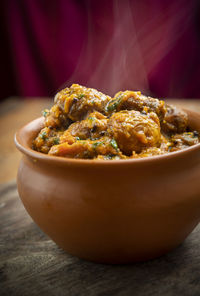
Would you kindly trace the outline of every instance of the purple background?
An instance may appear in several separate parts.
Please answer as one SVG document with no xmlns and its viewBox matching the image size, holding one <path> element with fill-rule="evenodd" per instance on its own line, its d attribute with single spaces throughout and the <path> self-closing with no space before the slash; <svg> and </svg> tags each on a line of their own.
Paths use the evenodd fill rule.
<svg viewBox="0 0 200 296">
<path fill-rule="evenodd" d="M 74 83 L 78 83 L 96 88 L 111 95 L 118 91 L 127 89 L 140 90 L 147 94 L 159 97 L 177 97 L 200 98 L 200 1 L 173 0 L 169 1 L 157 0 L 131 1 L 79 0 L 1 0 L 1 9 L 0 27 L 2 39 L 0 52 L 1 60 L 1 99 L 11 95 L 28 96 L 53 96 L 59 89 Z"/>
</svg>

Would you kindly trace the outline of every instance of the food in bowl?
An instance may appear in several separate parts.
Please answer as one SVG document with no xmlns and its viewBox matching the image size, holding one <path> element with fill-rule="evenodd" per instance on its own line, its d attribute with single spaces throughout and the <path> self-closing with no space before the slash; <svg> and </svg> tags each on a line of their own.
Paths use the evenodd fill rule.
<svg viewBox="0 0 200 296">
<path fill-rule="evenodd" d="M 58 157 L 32 150 L 32 143 L 44 125 L 44 118 L 40 117 L 21 128 L 16 134 L 15 138 L 16 146 L 23 153 L 18 172 L 17 181 L 19 195 L 27 211 L 40 228 L 59 246 L 71 254 L 91 261 L 105 263 L 127 263 L 155 258 L 170 251 L 182 243 L 200 221 L 200 144 L 193 145 L 186 149 L 182 149 L 175 152 L 151 157 L 142 157 L 134 159 L 106 161 L 102 160 L 78 159 L 63 157 Z M 191 130 L 197 130 L 200 134 L 200 114 L 193 111 L 185 110 Z"/>
<path fill-rule="evenodd" d="M 43 114 L 45 118 L 44 125 L 33 142 L 33 149 L 46 154 L 71 158 L 112 160 L 117 159 L 124 159 L 139 158 L 169 153 L 186 148 L 199 143 L 199 136 L 198 132 L 190 129 L 188 125 L 188 118 L 187 113 L 174 106 L 167 105 L 164 101 L 142 95 L 140 91 L 120 91 L 112 98 L 94 89 L 74 84 L 70 87 L 62 90 L 56 94 L 53 107 L 49 110 L 44 110 Z"/>
</svg>

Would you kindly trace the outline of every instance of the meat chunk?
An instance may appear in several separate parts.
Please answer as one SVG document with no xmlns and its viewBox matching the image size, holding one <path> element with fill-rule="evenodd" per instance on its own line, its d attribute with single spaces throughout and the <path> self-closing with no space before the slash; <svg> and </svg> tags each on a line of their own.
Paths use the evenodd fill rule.
<svg viewBox="0 0 200 296">
<path fill-rule="evenodd" d="M 186 113 L 178 108 L 172 105 L 166 105 L 167 111 L 165 114 L 163 121 L 161 121 L 161 130 L 167 134 L 182 133 L 186 131 L 188 124 L 188 117 Z"/>
<path fill-rule="evenodd" d="M 55 103 L 50 110 L 44 110 L 43 114 L 45 118 L 44 126 L 33 141 L 33 149 L 51 155 L 62 156 L 72 158 L 95 159 L 103 160 L 139 158 L 158 155 L 183 149 L 199 143 L 200 139 L 197 132 L 191 130 L 188 124 L 188 118 L 186 113 L 174 106 L 168 105 L 161 100 L 143 95 L 138 91 L 127 91 L 119 92 L 112 98 L 94 89 L 81 86 L 77 84 L 73 84 L 70 88 L 66 88 L 60 91 L 55 97 Z"/>
<path fill-rule="evenodd" d="M 115 140 L 106 136 L 104 137 L 103 137 L 99 140 L 76 140 L 74 143 L 70 144 L 67 142 L 62 143 L 62 144 L 55 146 L 53 146 L 49 152 L 49 155 L 57 155 L 72 158 L 79 158 L 88 159 L 97 158 L 99 154 L 100 155 L 107 157 L 111 156 L 113 157 L 118 156 L 120 159 L 122 154 L 118 148 L 116 143 Z"/>
<path fill-rule="evenodd" d="M 142 95 L 140 91 L 125 91 L 123 92 L 119 91 L 112 100 L 108 102 L 108 104 L 106 108 L 108 113 L 117 112 L 121 110 L 134 110 L 139 111 L 145 113 L 153 112 L 157 114 L 159 118 L 161 125 L 161 130 L 167 134 L 180 133 L 185 132 L 188 124 L 187 115 L 183 110 L 181 110 L 174 106 L 165 104 L 165 102 L 161 100 L 147 96 Z"/>
<path fill-rule="evenodd" d="M 77 137 L 80 139 L 97 139 L 105 135 L 107 128 L 107 123 L 108 119 L 102 114 L 98 112 L 92 112 L 94 113 L 90 113 L 86 119 L 81 121 L 78 121 L 70 125 L 68 129 L 72 136 Z"/>
<path fill-rule="evenodd" d="M 66 88 L 57 93 L 54 99 L 55 104 L 54 105 L 49 112 L 46 117 L 46 126 L 54 126 L 67 128 L 71 122 L 78 121 L 83 119 L 90 113 L 94 111 L 102 112 L 104 115 L 105 111 L 105 107 L 111 99 L 110 97 L 94 89 L 81 86 L 77 84 L 73 84 L 70 88 Z"/>
<path fill-rule="evenodd" d="M 40 152 L 45 153 L 47 154 L 49 151 L 51 147 L 51 146 L 56 145 L 60 143 L 60 137 L 64 133 L 48 127 L 44 127 L 39 133 L 38 136 L 34 139 L 33 144 L 33 148 Z"/>
<path fill-rule="evenodd" d="M 161 138 L 160 127 L 159 119 L 156 114 L 152 112 L 146 115 L 144 115 L 137 111 L 121 111 L 113 114 L 110 118 L 108 122 L 108 133 L 115 139 L 118 144 L 120 149 L 123 153 L 127 155 L 131 155 L 134 150 L 137 153 L 141 152 L 144 147 L 159 146 Z"/>
<path fill-rule="evenodd" d="M 195 130 L 194 132 L 186 132 L 181 134 L 177 134 L 171 137 L 171 144 L 169 148 L 170 152 L 181 150 L 187 148 L 191 146 L 199 143 L 199 139 L 198 134 Z"/>
<path fill-rule="evenodd" d="M 164 101 L 142 95 L 140 91 L 123 91 L 125 92 L 120 91 L 115 95 L 113 100 L 109 101 L 109 102 L 106 108 L 107 108 L 107 112 L 117 112 L 121 110 L 134 110 L 142 112 L 143 111 L 144 113 L 153 112 L 157 114 L 160 120 L 163 119 L 164 116 L 166 112 L 166 109 Z"/>
</svg>

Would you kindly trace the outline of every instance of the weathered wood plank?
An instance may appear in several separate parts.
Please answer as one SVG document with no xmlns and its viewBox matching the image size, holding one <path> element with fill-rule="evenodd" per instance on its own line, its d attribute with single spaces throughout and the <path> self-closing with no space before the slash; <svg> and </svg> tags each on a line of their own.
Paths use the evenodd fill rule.
<svg viewBox="0 0 200 296">
<path fill-rule="evenodd" d="M 142 263 L 127 265 L 115 265 L 117 266 L 97 264 L 81 260 L 66 253 L 57 247 L 32 221 L 24 209 L 19 199 L 15 182 L 0 186 L 0 296 L 35 296 L 41 295 L 94 296 L 123 296 L 127 295 L 142 296 L 153 296 L 157 295 L 168 296 L 180 295 L 185 296 L 200 296 L 200 224 L 181 246 L 172 252 L 158 259 Z"/>
</svg>

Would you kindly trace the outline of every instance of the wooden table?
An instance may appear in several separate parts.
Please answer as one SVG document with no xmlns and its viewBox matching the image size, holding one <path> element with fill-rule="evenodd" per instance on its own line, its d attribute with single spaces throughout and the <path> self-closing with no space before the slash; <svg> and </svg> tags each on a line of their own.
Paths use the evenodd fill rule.
<svg viewBox="0 0 200 296">
<path fill-rule="evenodd" d="M 0 160 L 1 164 L 0 177 L 0 290 L 0 296 L 8 295 L 12 296 L 53 295 L 57 296 L 62 295 L 77 296 L 81 295 L 116 296 L 134 295 L 155 296 L 159 295 L 166 296 L 200 296 L 200 224 L 180 247 L 168 254 L 152 261 L 128 265 L 108 265 L 96 264 L 79 259 L 64 252 L 55 245 L 33 222 L 24 209 L 18 197 L 15 178 L 20 157 L 20 153 L 14 148 L 13 137 L 16 130 L 27 122 L 40 115 L 42 109 L 49 107 L 50 103 L 48 99 L 36 99 L 24 101 L 15 98 L 11 98 L 0 106 Z M 191 109 L 200 111 L 200 100 L 171 100 L 170 103 Z"/>
</svg>

